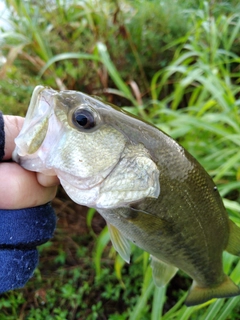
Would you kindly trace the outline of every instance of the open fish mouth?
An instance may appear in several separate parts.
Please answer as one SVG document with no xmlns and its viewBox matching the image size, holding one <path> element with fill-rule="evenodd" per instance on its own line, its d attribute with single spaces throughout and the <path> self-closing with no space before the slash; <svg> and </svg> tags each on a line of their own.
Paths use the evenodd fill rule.
<svg viewBox="0 0 240 320">
<path fill-rule="evenodd" d="M 49 102 L 51 98 L 51 94 L 48 94 L 47 91 L 44 91 L 44 96 L 42 93 L 45 88 L 42 86 L 37 86 L 34 91 L 32 95 L 29 107 L 20 135 L 15 139 L 16 147 L 14 151 L 12 156 L 13 160 L 19 163 L 21 157 L 27 156 L 34 154 L 38 145 L 44 140 L 47 131 L 43 132 L 44 125 L 47 130 L 47 121 L 51 113 L 52 109 Z M 37 136 L 37 141 L 35 140 Z"/>
<path fill-rule="evenodd" d="M 46 169 L 44 163 L 44 159 L 38 156 L 40 154 L 44 155 L 44 152 L 41 152 L 41 148 L 47 150 L 47 147 L 43 143 L 47 134 L 49 130 L 49 121 L 54 111 L 53 107 L 54 99 L 54 95 L 55 91 L 49 88 L 46 88 L 42 86 L 37 86 L 34 90 L 30 102 L 29 106 L 23 126 L 19 135 L 15 140 L 16 147 L 15 148 L 12 155 L 12 159 L 23 167 L 28 170 L 44 173 L 50 175 L 55 175 L 55 172 L 51 169 Z"/>
</svg>

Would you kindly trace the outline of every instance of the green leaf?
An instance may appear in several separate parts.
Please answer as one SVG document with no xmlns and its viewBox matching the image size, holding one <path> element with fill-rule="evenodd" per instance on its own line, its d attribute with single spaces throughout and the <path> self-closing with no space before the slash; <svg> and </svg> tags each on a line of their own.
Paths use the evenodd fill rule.
<svg viewBox="0 0 240 320">
<path fill-rule="evenodd" d="M 94 258 L 95 268 L 97 277 L 99 277 L 101 273 L 101 259 L 103 252 L 110 240 L 110 238 L 107 226 L 105 226 L 103 230 L 101 232 L 97 239 L 96 248 L 95 247 Z"/>
<path fill-rule="evenodd" d="M 39 73 L 39 77 L 41 77 L 48 68 L 55 63 L 64 60 L 72 59 L 87 60 L 91 60 L 100 61 L 100 59 L 98 56 L 90 54 L 83 53 L 79 53 L 68 52 L 60 54 L 54 56 L 50 59 L 47 62 L 44 66 L 40 71 Z"/>
<path fill-rule="evenodd" d="M 118 89 L 124 93 L 125 97 L 131 101 L 134 105 L 137 105 L 137 103 L 133 97 L 133 96 L 129 88 L 121 78 L 115 66 L 112 62 L 108 53 L 106 45 L 101 42 L 98 42 L 97 45 L 98 52 L 102 62 L 108 71 L 111 77 Z"/>
<path fill-rule="evenodd" d="M 129 320 L 136 320 L 141 319 L 142 311 L 145 307 L 148 299 L 153 290 L 155 285 L 154 285 L 153 281 L 149 281 L 149 282 L 145 290 L 142 290 L 142 292 L 140 296 L 136 305 L 130 315 Z"/>
<path fill-rule="evenodd" d="M 152 307 L 151 320 L 157 320 L 161 319 L 161 318 L 166 297 L 166 286 L 160 287 L 155 286 L 153 298 Z"/>
</svg>

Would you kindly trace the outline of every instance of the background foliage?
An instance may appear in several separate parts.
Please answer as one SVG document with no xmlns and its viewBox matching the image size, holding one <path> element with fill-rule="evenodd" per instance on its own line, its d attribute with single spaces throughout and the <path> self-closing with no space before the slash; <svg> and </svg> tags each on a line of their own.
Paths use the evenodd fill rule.
<svg viewBox="0 0 240 320">
<path fill-rule="evenodd" d="M 1 108 L 5 113 L 25 115 L 33 88 L 38 84 L 48 85 L 56 89 L 71 89 L 101 96 L 105 100 L 120 106 L 154 124 L 176 139 L 200 161 L 216 182 L 232 220 L 240 225 L 240 63 L 240 5 L 238 0 L 222 1 L 182 0 L 128 0 L 118 1 L 110 0 L 66 1 L 54 0 L 32 1 L 4 0 L 10 14 L 2 16 L 0 34 L 0 52 L 1 56 L 0 83 Z M 129 319 L 133 320 L 140 319 L 182 319 L 239 319 L 239 298 L 214 300 L 201 306 L 186 308 L 183 303 L 192 280 L 180 271 L 167 288 L 154 288 L 147 254 L 133 246 L 132 264 L 126 265 L 112 248 L 104 221 L 94 210 L 75 205 L 60 188 L 59 193 L 53 204 L 59 217 L 58 228 L 52 241 L 40 247 L 41 258 L 39 267 L 34 276 L 25 288 L 4 294 L 0 298 L 0 319 Z M 224 268 L 234 281 L 240 282 L 240 260 L 224 252 Z"/>
</svg>

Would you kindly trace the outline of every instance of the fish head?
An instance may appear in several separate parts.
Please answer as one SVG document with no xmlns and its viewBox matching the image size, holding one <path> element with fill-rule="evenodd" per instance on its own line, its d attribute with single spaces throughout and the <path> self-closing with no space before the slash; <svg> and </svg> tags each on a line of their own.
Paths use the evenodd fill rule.
<svg viewBox="0 0 240 320">
<path fill-rule="evenodd" d="M 159 177 L 159 171 L 150 154 L 143 144 L 135 142 L 130 133 L 132 122 L 137 121 L 133 119 L 119 109 L 80 92 L 67 90 L 63 91 L 56 91 L 52 89 L 39 86 L 34 90 L 24 124 L 19 136 L 15 139 L 16 147 L 13 153 L 13 159 L 26 169 L 50 175 L 57 175 L 64 189 L 73 200 L 80 204 L 97 208 L 110 208 L 129 205 L 146 197 L 158 197 L 160 192 Z"/>
</svg>

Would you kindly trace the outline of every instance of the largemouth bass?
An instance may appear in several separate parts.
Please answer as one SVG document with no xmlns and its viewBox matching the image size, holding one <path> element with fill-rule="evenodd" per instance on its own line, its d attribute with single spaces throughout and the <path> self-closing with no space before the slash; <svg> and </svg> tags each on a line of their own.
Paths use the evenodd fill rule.
<svg viewBox="0 0 240 320">
<path fill-rule="evenodd" d="M 51 175 L 56 174 L 66 192 L 76 203 L 95 208 L 106 220 L 113 245 L 126 262 L 130 261 L 130 241 L 150 253 L 154 280 L 157 286 L 166 285 L 180 268 L 194 280 L 186 300 L 186 305 L 190 306 L 200 304 L 213 298 L 232 297 L 240 294 L 240 289 L 223 271 L 222 254 L 224 250 L 236 255 L 240 256 L 240 229 L 229 219 L 221 198 L 213 181 L 200 164 L 182 147 L 162 131 L 114 106 L 109 105 L 98 99 L 76 91 L 57 91 L 39 86 L 34 90 L 23 128 L 17 138 L 13 159 L 26 169 Z"/>
</svg>

